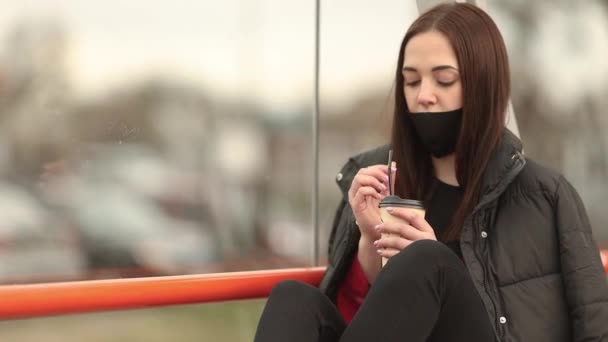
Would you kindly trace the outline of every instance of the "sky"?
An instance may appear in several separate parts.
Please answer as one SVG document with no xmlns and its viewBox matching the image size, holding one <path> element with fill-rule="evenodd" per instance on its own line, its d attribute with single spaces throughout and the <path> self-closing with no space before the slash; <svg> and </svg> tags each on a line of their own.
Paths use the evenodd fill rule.
<svg viewBox="0 0 608 342">
<path fill-rule="evenodd" d="M 212 96 L 257 102 L 280 111 L 312 103 L 314 79 L 315 0 L 309 0 L 159 0 L 154 2 L 141 0 L 0 0 L 0 43 L 17 23 L 27 20 L 40 22 L 45 18 L 57 19 L 68 31 L 68 54 L 67 69 L 72 86 L 78 96 L 93 97 L 156 76 L 164 76 L 174 81 L 199 87 Z M 323 0 L 321 4 L 321 100 L 327 105 L 348 106 L 365 91 L 390 91 L 400 41 L 408 26 L 417 15 L 416 1 L 382 0 L 382 6 L 371 0 Z M 576 6 L 565 12 L 548 3 L 534 35 L 526 37 L 517 36 L 517 28 L 499 13 L 493 14 L 509 47 L 514 39 L 537 41 L 526 51 L 510 51 L 512 64 L 521 63 L 539 74 L 538 85 L 548 100 L 564 108 L 575 109 L 579 98 L 589 93 L 600 95 L 608 86 L 608 44 L 597 44 L 608 40 L 608 20 L 606 12 L 592 2 L 584 6 Z"/>
<path fill-rule="evenodd" d="M 315 1 L 245 0 L 180 0 L 176 1 L 108 0 L 38 0 L 2 1 L 0 16 L 0 40 L 20 21 L 49 19 L 58 20 L 68 32 L 68 70 L 73 87 L 81 96 L 92 96 L 150 75 L 165 75 L 186 83 L 204 87 L 213 94 L 255 99 L 279 108 L 312 99 L 314 76 Z M 416 14 L 414 1 L 383 0 L 384 7 L 367 0 L 324 0 L 321 9 L 321 84 L 324 97 L 329 101 L 345 99 L 376 83 L 389 89 L 399 41 Z"/>
</svg>

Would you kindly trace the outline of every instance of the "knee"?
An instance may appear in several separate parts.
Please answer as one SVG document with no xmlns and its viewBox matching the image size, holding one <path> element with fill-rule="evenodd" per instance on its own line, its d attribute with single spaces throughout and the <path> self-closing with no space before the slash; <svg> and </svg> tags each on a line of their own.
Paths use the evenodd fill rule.
<svg viewBox="0 0 608 342">
<path fill-rule="evenodd" d="M 323 295 L 318 288 L 312 286 L 303 282 L 294 280 L 286 280 L 280 282 L 274 286 L 269 295 L 269 298 L 276 299 L 288 299 L 291 301 L 295 299 L 305 301 L 311 300 L 316 297 Z"/>
<path fill-rule="evenodd" d="M 395 265 L 391 268 L 397 268 L 402 269 L 406 267 L 409 269 L 413 269 L 417 267 L 423 267 L 427 268 L 435 266 L 448 266 L 461 267 L 463 266 L 462 262 L 456 254 L 448 247 L 443 243 L 433 240 L 420 240 L 414 242 L 400 252 L 396 255 L 390 258 L 386 266 L 388 268 L 390 264 Z"/>
</svg>

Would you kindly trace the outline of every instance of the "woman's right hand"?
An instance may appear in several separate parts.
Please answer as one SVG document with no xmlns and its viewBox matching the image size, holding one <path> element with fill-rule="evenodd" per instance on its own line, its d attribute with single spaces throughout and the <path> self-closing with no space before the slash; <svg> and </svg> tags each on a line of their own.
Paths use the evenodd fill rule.
<svg viewBox="0 0 608 342">
<path fill-rule="evenodd" d="M 389 195 L 388 184 L 388 169 L 386 165 L 376 165 L 360 169 L 353 179 L 348 195 L 349 197 L 349 203 L 352 209 L 361 233 L 361 237 L 366 239 L 367 241 L 372 242 L 380 238 L 380 235 L 375 231 L 374 227 L 381 223 L 380 217 L 380 213 L 378 205 L 382 198 Z M 395 168 L 393 166 L 391 178 L 395 180 Z"/>
</svg>

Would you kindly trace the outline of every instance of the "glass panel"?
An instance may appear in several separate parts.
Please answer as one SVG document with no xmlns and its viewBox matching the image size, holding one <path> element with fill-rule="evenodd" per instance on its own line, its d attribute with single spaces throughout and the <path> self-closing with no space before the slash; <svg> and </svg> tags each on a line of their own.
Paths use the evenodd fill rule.
<svg viewBox="0 0 608 342">
<path fill-rule="evenodd" d="M 311 118 L 314 60 L 314 1 L 251 0 L 160 2 L 138 1 L 46 1 L 6 2 L 0 12 L 0 209 L 3 217 L 0 226 L 0 284 L 245 270 L 310 264 L 312 247 L 311 220 L 312 157 Z"/>
<path fill-rule="evenodd" d="M 583 199 L 590 217 L 596 239 L 603 247 L 608 247 L 608 212 L 604 209 L 608 196 L 608 119 L 605 114 L 608 102 L 605 95 L 608 91 L 608 45 L 608 2 L 595 0 L 583 2 L 569 0 L 525 2 L 491 0 L 488 4 L 491 13 L 500 26 L 509 49 L 513 80 L 513 104 L 526 154 L 545 165 L 561 171 L 575 187 Z"/>
<path fill-rule="evenodd" d="M 49 342 L 104 342 L 117 341 L 140 342 L 161 342 L 172 341 L 176 342 L 213 341 L 249 342 L 253 340 L 259 317 L 262 311 L 265 300 L 243 301 L 214 304 L 179 306 L 139 310 L 75 315 L 0 322 L 0 340 L 5 341 L 36 342 L 42 341 Z"/>
</svg>

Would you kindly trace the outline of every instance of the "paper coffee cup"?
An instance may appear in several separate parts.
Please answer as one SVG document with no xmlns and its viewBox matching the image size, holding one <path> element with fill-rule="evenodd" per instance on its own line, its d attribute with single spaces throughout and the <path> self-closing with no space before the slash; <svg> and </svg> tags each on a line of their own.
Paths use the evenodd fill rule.
<svg viewBox="0 0 608 342">
<path fill-rule="evenodd" d="M 384 222 L 395 222 L 395 221 L 408 223 L 398 217 L 392 215 L 386 211 L 386 208 L 392 207 L 393 208 L 405 208 L 413 211 L 418 215 L 424 217 L 425 213 L 425 209 L 423 204 L 421 201 L 408 199 L 403 199 L 397 196 L 391 195 L 383 198 L 379 204 L 381 221 Z M 384 267 L 389 258 L 382 257 L 382 267 Z M 389 234 L 383 233 L 382 236 L 391 235 Z"/>
</svg>

